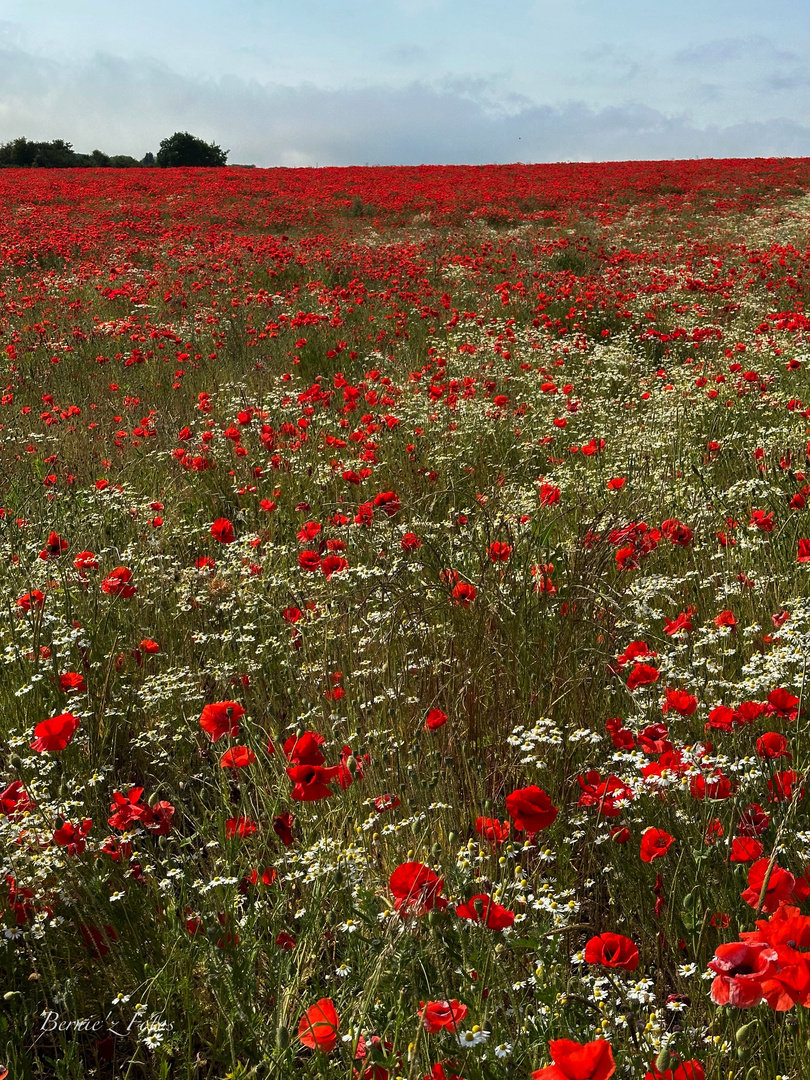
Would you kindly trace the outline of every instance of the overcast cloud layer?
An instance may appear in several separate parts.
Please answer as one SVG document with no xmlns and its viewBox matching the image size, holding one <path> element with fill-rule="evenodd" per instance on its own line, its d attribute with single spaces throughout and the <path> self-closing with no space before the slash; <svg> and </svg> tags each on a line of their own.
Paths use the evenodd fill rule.
<svg viewBox="0 0 810 1080">
<path fill-rule="evenodd" d="M 0 2 L 0 94 L 0 143 L 22 134 L 34 139 L 66 138 L 81 152 L 97 148 L 141 157 L 175 130 L 189 130 L 230 150 L 229 161 L 273 165 L 419 164 L 650 158 L 810 155 L 810 80 L 802 59 L 810 45 L 810 16 L 803 0 L 773 0 L 767 10 L 746 0 L 714 0 L 711 6 L 685 0 L 677 8 L 628 0 L 502 0 L 498 5 L 472 0 L 401 0 L 375 4 L 362 0 L 299 0 L 293 5 L 261 0 L 236 0 L 227 11 L 208 0 L 141 1 L 137 16 L 96 0 L 75 0 L 69 7 L 48 0 Z"/>
</svg>

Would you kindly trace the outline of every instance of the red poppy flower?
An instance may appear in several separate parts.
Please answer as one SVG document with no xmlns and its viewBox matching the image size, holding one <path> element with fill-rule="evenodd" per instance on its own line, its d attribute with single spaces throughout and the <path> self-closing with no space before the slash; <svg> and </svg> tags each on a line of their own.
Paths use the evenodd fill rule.
<svg viewBox="0 0 810 1080">
<path fill-rule="evenodd" d="M 297 801 L 316 801 L 332 796 L 333 792 L 328 784 L 340 774 L 341 770 L 339 766 L 328 768 L 310 765 L 298 765 L 287 769 L 287 773 L 294 785 L 291 794 L 291 798 Z"/>
<path fill-rule="evenodd" d="M 286 951 L 290 951 L 295 948 L 296 944 L 295 939 L 285 932 L 280 932 L 275 940 L 276 946 Z"/>
<path fill-rule="evenodd" d="M 663 707 L 663 712 L 673 709 L 683 716 L 690 716 L 696 711 L 698 704 L 698 700 L 696 696 L 688 693 L 687 691 L 680 689 L 667 688 L 665 695 L 665 701 Z"/>
<path fill-rule="evenodd" d="M 613 478 L 607 482 L 607 489 L 613 491 L 619 491 L 626 485 L 626 478 Z"/>
<path fill-rule="evenodd" d="M 321 999 L 304 1013 L 299 1022 L 298 1035 L 299 1039 L 303 1044 L 311 1049 L 317 1049 L 328 1054 L 336 1047 L 339 1027 L 339 1020 L 332 999 Z"/>
<path fill-rule="evenodd" d="M 382 813 L 388 810 L 397 808 L 400 804 L 400 800 L 398 796 L 390 794 L 384 794 L 371 799 L 375 809 L 378 813 Z"/>
<path fill-rule="evenodd" d="M 768 512 L 758 509 L 752 511 L 749 525 L 763 531 L 769 532 L 773 531 L 775 524 L 773 512 Z"/>
<path fill-rule="evenodd" d="M 283 751 L 288 760 L 298 765 L 323 766 L 325 758 L 319 747 L 325 743 L 324 737 L 312 731 L 305 731 L 298 738 L 291 736 L 283 743 Z"/>
<path fill-rule="evenodd" d="M 546 482 L 542 482 L 539 489 L 539 497 L 540 505 L 544 506 L 555 505 L 559 503 L 561 492 L 560 488 Z"/>
<path fill-rule="evenodd" d="M 799 698 L 783 688 L 782 687 L 773 689 L 768 695 L 766 708 L 769 707 L 768 711 L 773 714 L 792 721 L 796 720 L 797 714 L 797 708 L 799 704 Z"/>
<path fill-rule="evenodd" d="M 618 817 L 622 810 L 616 805 L 616 801 L 632 800 L 634 796 L 632 790 L 625 785 L 618 777 L 611 775 L 602 781 L 599 771 L 592 770 L 577 779 L 583 793 L 578 802 L 578 806 L 585 807 L 594 806 L 598 807 L 598 812 L 604 817 Z"/>
<path fill-rule="evenodd" d="M 724 610 L 717 615 L 713 621 L 718 628 L 728 627 L 733 631 L 736 629 L 737 621 L 733 613 L 729 610 Z"/>
<path fill-rule="evenodd" d="M 701 774 L 692 778 L 690 782 L 690 792 L 694 798 L 701 800 L 706 799 L 726 799 L 733 793 L 734 787 L 729 779 L 719 772 L 708 776 Z"/>
<path fill-rule="evenodd" d="M 150 639 L 143 639 L 140 643 L 139 648 L 143 651 L 149 654 L 156 654 L 160 652 L 160 647 L 158 643 Z"/>
<path fill-rule="evenodd" d="M 137 587 L 131 584 L 132 574 L 131 570 L 125 567 L 117 567 L 103 579 L 101 586 L 102 590 L 107 594 L 127 599 L 132 597 L 137 590 Z"/>
<path fill-rule="evenodd" d="M 639 747 L 644 753 L 649 755 L 666 753 L 672 751 L 673 747 L 668 738 L 668 729 L 662 722 L 646 726 L 639 734 L 637 738 Z"/>
<path fill-rule="evenodd" d="M 220 543 L 225 544 L 229 544 L 235 542 L 235 531 L 232 523 L 228 518 L 222 517 L 215 520 L 212 525 L 210 531 L 211 536 Z"/>
<path fill-rule="evenodd" d="M 767 914 L 773 913 L 784 902 L 790 897 L 795 885 L 795 877 L 787 871 L 774 864 L 770 872 L 760 909 Z M 760 898 L 770 864 L 770 858 L 760 858 L 750 867 L 748 878 L 748 888 L 741 893 L 741 898 L 754 909 L 760 907 Z"/>
<path fill-rule="evenodd" d="M 86 683 L 84 678 L 80 673 L 72 672 L 67 672 L 60 675 L 59 680 L 60 687 L 62 691 L 67 693 L 72 691 L 79 692 L 86 690 Z"/>
<path fill-rule="evenodd" d="M 701 1063 L 694 1059 L 680 1063 L 673 1069 L 667 1069 L 663 1073 L 658 1070 L 654 1063 L 651 1066 L 651 1071 L 645 1074 L 644 1080 L 705 1080 L 705 1073 Z"/>
<path fill-rule="evenodd" d="M 389 887 L 395 898 L 395 910 L 419 916 L 435 908 L 442 910 L 447 907 L 447 899 L 441 896 L 443 881 L 427 866 L 418 862 L 406 862 L 396 867 L 389 880 Z"/>
<path fill-rule="evenodd" d="M 250 748 L 243 746 L 234 746 L 225 752 L 220 759 L 220 766 L 223 768 L 243 768 L 252 764 L 256 759 L 256 755 Z"/>
<path fill-rule="evenodd" d="M 532 1073 L 532 1080 L 606 1080 L 614 1074 L 616 1068 L 610 1044 L 604 1040 L 598 1040 L 584 1044 L 580 1044 L 570 1040 L 564 1039 L 549 1041 L 549 1050 L 553 1064 Z"/>
<path fill-rule="evenodd" d="M 693 628 L 693 626 L 690 615 L 686 613 L 681 613 L 674 620 L 664 619 L 664 631 L 669 637 L 684 632 L 690 632 Z"/>
<path fill-rule="evenodd" d="M 299 542 L 306 543 L 312 541 L 321 531 L 322 526 L 318 523 L 313 521 L 309 521 L 304 524 L 297 534 L 297 538 Z"/>
<path fill-rule="evenodd" d="M 678 519 L 669 519 L 661 523 L 661 533 L 675 545 L 680 546 L 688 546 L 691 542 L 693 535 L 692 530 L 678 521 Z"/>
<path fill-rule="evenodd" d="M 657 681 L 661 672 L 651 665 L 643 663 L 636 663 L 627 680 L 627 688 L 632 691 L 640 686 L 649 685 Z"/>
<path fill-rule="evenodd" d="M 373 501 L 375 507 L 380 509 L 388 516 L 394 516 L 400 509 L 400 499 L 396 492 L 390 491 L 388 492 L 382 492 L 376 495 Z"/>
<path fill-rule="evenodd" d="M 414 532 L 408 532 L 401 538 L 401 547 L 403 551 L 413 551 L 422 547 L 422 541 Z"/>
<path fill-rule="evenodd" d="M 517 831 L 525 831 L 531 835 L 550 826 L 558 815 L 558 808 L 554 806 L 546 792 L 538 787 L 532 785 L 525 788 L 514 790 L 506 799 L 506 808 L 513 820 Z"/>
<path fill-rule="evenodd" d="M 495 541 L 489 545 L 488 553 L 490 561 L 494 563 L 503 562 L 507 562 L 511 556 L 512 552 L 512 548 L 505 542 Z"/>
<path fill-rule="evenodd" d="M 774 732 L 766 732 L 756 740 L 756 752 L 761 758 L 776 759 L 783 757 L 791 758 L 792 756 L 787 750 L 787 739 L 782 734 Z"/>
<path fill-rule="evenodd" d="M 433 708 L 427 713 L 424 724 L 425 730 L 435 730 L 444 725 L 447 721 L 448 717 L 443 711 L 437 708 Z"/>
<path fill-rule="evenodd" d="M 98 561 L 94 553 L 90 551 L 84 551 L 77 554 L 73 564 L 76 570 L 80 572 L 91 569 L 98 569 L 99 565 Z"/>
<path fill-rule="evenodd" d="M 292 846 L 293 840 L 292 827 L 294 823 L 294 817 L 291 813 L 285 812 L 285 813 L 275 816 L 272 823 L 273 830 L 285 846 Z"/>
<path fill-rule="evenodd" d="M 473 585 L 467 582 L 461 581 L 452 588 L 451 596 L 454 603 L 460 607 L 468 608 L 475 599 L 477 595 L 477 591 Z"/>
<path fill-rule="evenodd" d="M 245 709 L 235 701 L 224 701 L 209 704 L 204 707 L 199 721 L 201 728 L 210 735 L 212 742 L 216 742 L 226 734 L 233 738 L 238 737 L 240 729 L 238 721 L 245 713 Z"/>
<path fill-rule="evenodd" d="M 39 554 L 39 558 L 45 562 L 58 557 L 68 549 L 69 545 L 68 541 L 60 537 L 57 533 L 52 531 L 49 536 L 42 551 Z"/>
<path fill-rule="evenodd" d="M 49 719 L 38 724 L 34 730 L 34 739 L 30 744 L 31 748 L 40 753 L 45 752 L 62 752 L 71 741 L 80 724 L 79 718 L 68 712 Z"/>
<path fill-rule="evenodd" d="M 301 568 L 310 572 L 314 572 L 320 569 L 321 561 L 317 551 L 311 550 L 304 550 L 298 556 L 298 563 Z"/>
<path fill-rule="evenodd" d="M 508 838 L 511 826 L 509 822 L 487 817 L 480 817 L 476 819 L 475 827 L 478 834 L 491 843 L 495 845 L 502 843 Z"/>
<path fill-rule="evenodd" d="M 622 935 L 610 932 L 605 932 L 598 936 L 591 938 L 586 945 L 584 957 L 586 962 L 590 964 L 596 964 L 610 968 L 618 968 L 629 971 L 633 971 L 638 967 L 639 959 L 639 950 L 632 940 Z"/>
<path fill-rule="evenodd" d="M 763 993 L 762 983 L 774 972 L 776 955 L 771 947 L 763 943 L 734 942 L 719 946 L 707 967 L 717 974 L 711 985 L 711 998 L 717 1005 L 729 1004 L 738 1008 L 750 1008 L 760 1003 Z"/>
<path fill-rule="evenodd" d="M 665 855 L 674 841 L 674 837 L 663 830 L 655 828 L 648 828 L 642 836 L 640 852 L 641 860 L 646 863 L 650 862 Z"/>
<path fill-rule="evenodd" d="M 515 918 L 514 913 L 492 900 L 489 896 L 483 894 L 472 897 L 468 902 L 456 906 L 456 914 L 460 917 L 483 925 L 492 930 L 502 930 L 513 925 Z"/>
<path fill-rule="evenodd" d="M 229 818 L 226 823 L 226 838 L 233 838 L 236 836 L 243 837 L 251 835 L 257 832 L 258 827 L 255 821 L 247 817 L 242 816 Z"/>
<path fill-rule="evenodd" d="M 42 609 L 45 599 L 45 594 L 39 590 L 33 590 L 20 597 L 16 602 L 17 606 L 27 613 L 33 608 Z"/>
<path fill-rule="evenodd" d="M 785 802 L 793 799 L 795 786 L 800 780 L 799 774 L 793 770 L 784 770 L 775 773 L 772 780 L 768 781 L 767 785 L 770 795 L 770 802 Z M 800 799 L 804 797 L 805 790 L 802 786 L 797 794 Z"/>
<path fill-rule="evenodd" d="M 443 1029 L 456 1030 L 459 1024 L 466 1016 L 468 1012 L 467 1006 L 454 999 L 452 1000 L 420 1002 L 420 1009 L 418 1014 L 424 1025 L 426 1031 L 431 1034 L 437 1033 Z"/>
<path fill-rule="evenodd" d="M 78 827 L 67 821 L 53 833 L 53 843 L 66 848 L 68 855 L 73 856 L 82 854 L 86 846 L 86 837 L 90 831 L 93 823 L 91 819 L 85 819 Z"/>
<path fill-rule="evenodd" d="M 349 567 L 348 559 L 335 554 L 329 554 L 321 561 L 320 568 L 327 580 L 330 580 L 332 575 L 336 573 L 340 573 Z"/>
<path fill-rule="evenodd" d="M 800 539 L 798 543 L 798 550 L 797 561 L 801 563 L 806 563 L 810 562 L 810 539 Z"/>
<path fill-rule="evenodd" d="M 11 819 L 17 814 L 21 814 L 34 808 L 34 804 L 25 791 L 22 781 L 15 779 L 5 790 L 0 793 L 0 815 L 7 816 Z"/>
<path fill-rule="evenodd" d="M 744 863 L 753 862 L 759 858 L 762 854 L 764 849 L 762 843 L 754 837 L 742 836 L 737 836 L 732 842 L 729 857 L 730 862 Z"/>
<path fill-rule="evenodd" d="M 742 835 L 752 836 L 759 835 L 766 830 L 771 821 L 770 817 L 759 804 L 750 804 L 742 814 L 737 826 L 737 831 Z"/>
</svg>

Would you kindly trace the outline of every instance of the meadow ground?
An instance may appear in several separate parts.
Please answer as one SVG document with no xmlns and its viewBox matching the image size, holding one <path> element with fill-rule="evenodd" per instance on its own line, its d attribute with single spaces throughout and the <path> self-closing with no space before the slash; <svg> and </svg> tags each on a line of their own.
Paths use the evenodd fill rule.
<svg viewBox="0 0 810 1080">
<path fill-rule="evenodd" d="M 0 953 L 0 1059 L 13 1079 L 346 1077 L 361 1080 L 608 1080 L 810 1077 L 810 823 L 804 785 L 810 751 L 804 686 L 810 637 L 810 317 L 810 162 L 805 159 L 417 169 L 0 171 Z"/>
</svg>

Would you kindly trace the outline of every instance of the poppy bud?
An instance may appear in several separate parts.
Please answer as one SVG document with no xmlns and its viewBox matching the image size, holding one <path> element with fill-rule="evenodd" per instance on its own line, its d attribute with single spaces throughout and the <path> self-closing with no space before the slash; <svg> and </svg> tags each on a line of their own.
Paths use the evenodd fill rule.
<svg viewBox="0 0 810 1080">
<path fill-rule="evenodd" d="M 159 800 L 158 792 L 152 792 L 149 796 L 147 802 L 150 808 L 154 808 L 154 807 Z"/>
<path fill-rule="evenodd" d="M 276 1036 L 276 1045 L 278 1049 L 285 1050 L 289 1045 L 290 1041 L 289 1032 L 286 1026 L 282 1023 L 280 1023 L 277 1029 Z"/>
<path fill-rule="evenodd" d="M 486 799 L 484 803 L 484 809 L 487 813 L 491 812 L 493 808 L 493 804 L 491 799 Z"/>
<path fill-rule="evenodd" d="M 448 843 L 452 845 L 456 842 L 458 838 L 458 834 L 454 831 L 448 832 Z"/>
<path fill-rule="evenodd" d="M 16 770 L 22 769 L 23 763 L 21 758 L 16 754 L 12 754 L 9 760 L 12 767 Z"/>
<path fill-rule="evenodd" d="M 664 1045 L 658 1055 L 655 1062 L 655 1067 L 660 1073 L 664 1073 L 670 1068 L 671 1062 L 671 1054 L 668 1045 Z"/>
<path fill-rule="evenodd" d="M 55 823 L 55 827 L 57 831 L 61 830 L 65 824 L 65 820 L 60 816 L 56 817 Z"/>
<path fill-rule="evenodd" d="M 697 890 L 693 889 L 683 898 L 682 905 L 685 910 L 690 910 L 694 907 L 697 900 Z M 665 1071 L 664 1069 L 659 1071 Z"/>
<path fill-rule="evenodd" d="M 355 757 L 349 757 L 347 763 L 347 767 L 349 771 L 352 775 L 356 774 L 357 770 L 357 763 Z"/>
<path fill-rule="evenodd" d="M 758 1021 L 754 1020 L 739 1028 L 735 1033 L 735 1041 L 739 1047 L 746 1047 L 750 1041 L 751 1036 L 754 1034 L 758 1026 Z"/>
<path fill-rule="evenodd" d="M 438 859 L 438 858 L 441 853 L 441 846 L 438 842 L 434 843 L 431 849 L 431 853 L 434 859 Z"/>
<path fill-rule="evenodd" d="M 344 876 L 341 870 L 337 869 L 334 874 L 334 880 L 337 885 L 341 885 L 344 880 Z"/>
</svg>

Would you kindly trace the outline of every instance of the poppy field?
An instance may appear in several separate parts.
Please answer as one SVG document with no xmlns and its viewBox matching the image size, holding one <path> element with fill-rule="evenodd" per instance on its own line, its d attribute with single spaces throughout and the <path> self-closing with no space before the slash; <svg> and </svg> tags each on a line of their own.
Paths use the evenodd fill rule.
<svg viewBox="0 0 810 1080">
<path fill-rule="evenodd" d="M 14 1080 L 344 1078 L 348 1080 L 738 1080 L 810 1077 L 810 727 L 806 683 L 810 616 L 810 160 L 760 159 L 532 166 L 242 170 L 0 170 L 0 1063 Z"/>
</svg>

